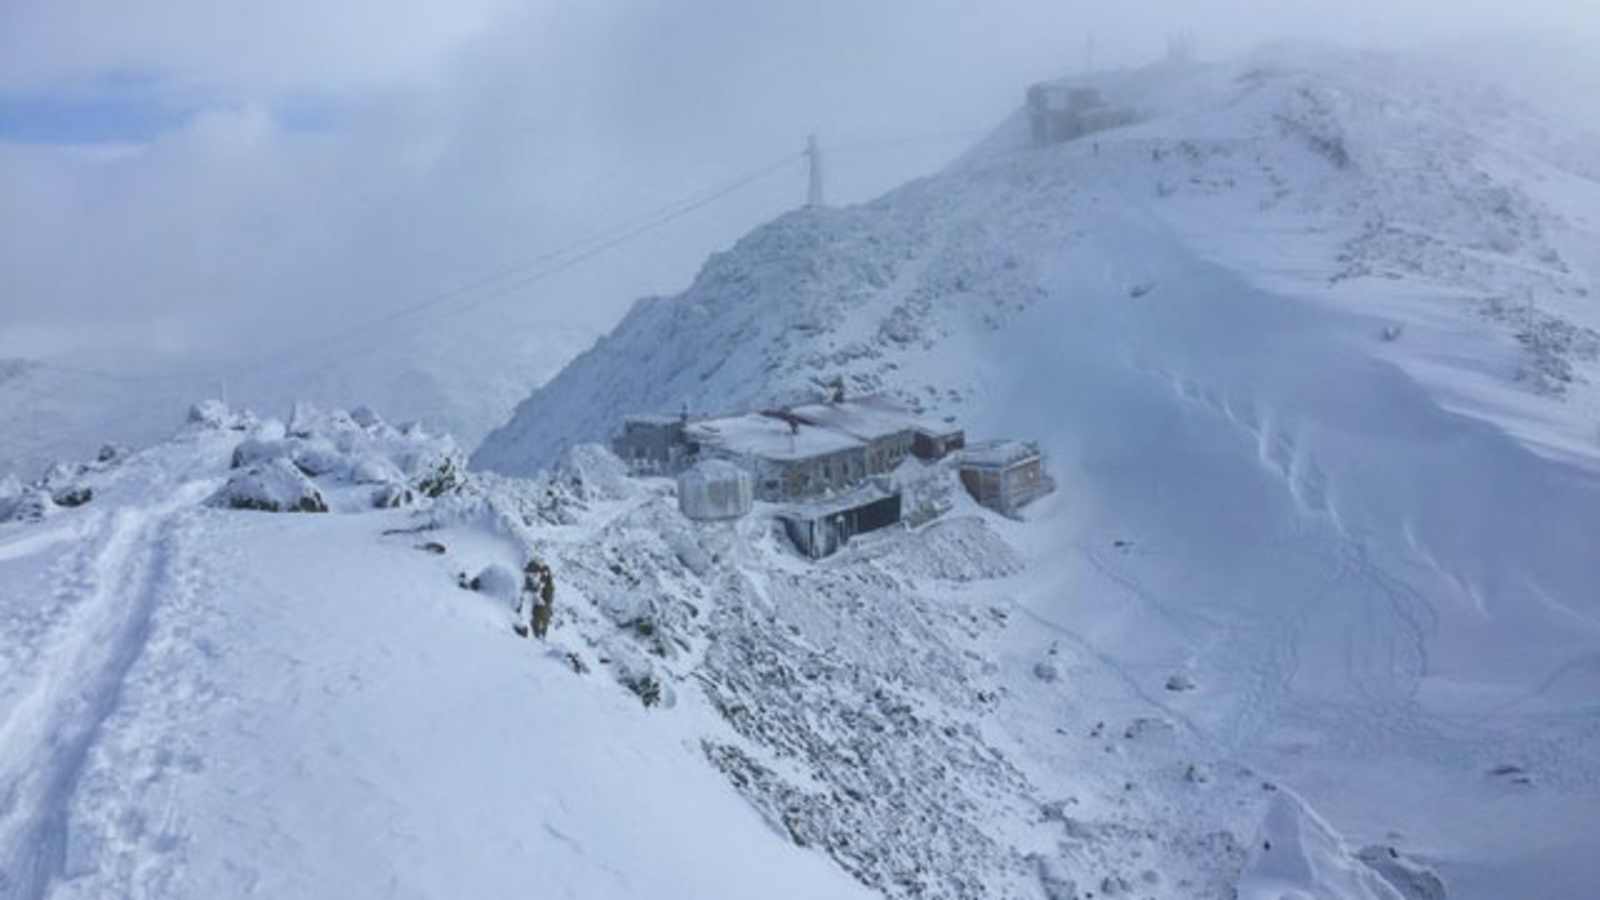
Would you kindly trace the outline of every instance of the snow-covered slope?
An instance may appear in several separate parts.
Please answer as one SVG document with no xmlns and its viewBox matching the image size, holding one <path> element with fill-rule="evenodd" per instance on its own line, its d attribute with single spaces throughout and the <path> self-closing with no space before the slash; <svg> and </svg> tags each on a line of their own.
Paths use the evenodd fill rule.
<svg viewBox="0 0 1600 900">
<path fill-rule="evenodd" d="M 1044 149 L 1026 148 L 1021 114 L 951 169 L 857 208 L 805 210 L 777 219 L 711 260 L 685 295 L 642 300 L 618 328 L 531 397 L 473 455 L 476 465 L 511 473 L 535 472 L 573 443 L 607 436 L 626 412 L 718 411 L 794 396 L 842 374 L 856 392 L 886 391 L 931 414 L 959 418 L 973 433 L 1042 438 L 1062 491 L 1006 537 L 1028 567 L 983 589 L 1013 620 L 995 645 L 1008 702 L 993 722 L 1029 779 L 1093 770 L 1117 749 L 1049 741 L 1046 721 L 1075 736 L 1147 716 L 1170 724 L 1185 750 L 1272 773 L 1358 843 L 1393 844 L 1438 861 L 1457 897 L 1585 897 L 1599 880 L 1600 688 L 1600 307 L 1595 296 L 1600 198 L 1594 137 L 1455 73 L 1392 57 L 1288 47 L 1222 66 L 1163 66 L 1094 80 L 1110 101 L 1139 111 L 1141 123 Z M 1060 687 L 1041 690 L 1032 668 L 1052 650 L 1070 660 Z M 1168 693 L 1161 685 L 1179 673 L 1201 689 Z"/>
<path fill-rule="evenodd" d="M 7 897 L 506 897 L 540 895 L 587 897 L 1088 897 L 1091 893 L 1176 898 L 1268 897 L 1295 890 L 1356 900 L 1394 900 L 1401 880 L 1434 878 L 1425 865 L 1383 846 L 1358 851 L 1285 789 L 1221 754 L 1175 710 L 1126 702 L 1140 679 L 1107 667 L 1064 631 L 1043 638 L 1017 592 L 1033 582 L 1013 547 L 1029 530 L 965 502 L 949 465 L 901 473 L 947 499 L 948 514 L 918 531 L 881 533 L 820 566 L 797 557 L 765 509 L 735 525 L 694 525 L 678 513 L 670 481 L 630 479 L 604 449 L 582 447 L 538 480 L 462 479 L 449 439 L 390 427 L 370 413 L 302 413 L 287 425 L 207 404 L 175 439 L 147 451 L 53 473 L 51 487 L 76 505 L 0 503 L 0 748 L 0 891 Z M 517 571 L 554 573 L 554 611 L 543 639 L 519 636 L 537 590 L 518 586 Z M 251 475 L 282 467 L 290 488 Z"/>
<path fill-rule="evenodd" d="M 448 897 L 868 897 L 843 873 L 771 829 L 705 761 L 699 743 L 720 721 L 698 695 L 683 694 L 670 715 L 657 714 L 612 681 L 573 672 L 601 664 L 579 636 L 582 595 L 563 583 L 557 635 L 571 642 L 571 653 L 515 636 L 503 601 L 456 586 L 458 571 L 525 563 L 529 547 L 513 533 L 472 515 L 482 501 L 446 494 L 430 508 L 423 476 L 407 509 L 370 509 L 368 473 L 387 467 L 397 478 L 449 445 L 419 431 L 399 432 L 366 415 L 310 418 L 310 426 L 256 421 L 212 405 L 174 440 L 138 454 L 73 470 L 87 501 L 0 525 L 0 898 Z M 219 490 L 270 442 L 290 453 L 340 514 L 278 514 L 218 507 Z M 596 524 L 629 507 L 620 501 L 592 508 Z"/>
</svg>

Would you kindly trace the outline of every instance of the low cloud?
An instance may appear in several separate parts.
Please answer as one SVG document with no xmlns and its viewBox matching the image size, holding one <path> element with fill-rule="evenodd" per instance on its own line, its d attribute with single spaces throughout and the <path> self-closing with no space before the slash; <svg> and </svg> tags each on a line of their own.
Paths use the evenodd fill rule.
<svg viewBox="0 0 1600 900">
<path fill-rule="evenodd" d="M 25 0 L 8 4 L 0 19 L 0 115 L 0 268 L 8 274 L 0 323 L 0 355 L 137 348 L 191 355 L 273 345 L 291 338 L 309 317 L 330 329 L 358 323 L 563 245 L 798 150 L 807 132 L 820 131 L 825 143 L 926 138 L 830 161 L 830 199 L 861 200 L 951 158 L 968 135 L 1003 118 L 1028 82 L 1083 67 L 1091 51 L 1100 65 L 1132 64 L 1155 57 L 1173 32 L 1188 31 L 1203 55 L 1224 55 L 1281 34 L 1307 34 L 1365 44 L 1452 43 L 1504 26 L 1593 35 L 1596 15 L 1553 0 L 1521 4 L 1396 2 L 1378 14 L 1331 3 L 1164 2 L 1104 5 L 1019 0 L 792 4 L 623 0 L 526 6 L 497 0 L 254 4 L 244 6 L 176 0 L 153 14 L 132 4 Z M 605 265 L 577 267 L 498 301 L 537 306 L 554 320 L 601 327 L 638 295 L 681 288 L 705 254 L 804 196 L 799 162 L 772 177 L 605 256 Z"/>
</svg>

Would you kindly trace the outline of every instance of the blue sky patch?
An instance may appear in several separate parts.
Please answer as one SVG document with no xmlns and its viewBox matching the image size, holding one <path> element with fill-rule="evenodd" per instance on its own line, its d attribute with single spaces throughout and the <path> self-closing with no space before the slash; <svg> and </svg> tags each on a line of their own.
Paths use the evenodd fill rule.
<svg viewBox="0 0 1600 900">
<path fill-rule="evenodd" d="M 0 91 L 0 141 L 45 144 L 144 143 L 180 128 L 209 105 L 204 99 L 173 90 L 171 85 L 155 74 L 133 71 L 111 71 L 85 84 L 51 91 L 14 93 Z M 341 104 L 329 97 L 301 94 L 278 99 L 270 105 L 275 121 L 286 131 L 325 132 L 334 129 L 345 113 Z"/>
</svg>

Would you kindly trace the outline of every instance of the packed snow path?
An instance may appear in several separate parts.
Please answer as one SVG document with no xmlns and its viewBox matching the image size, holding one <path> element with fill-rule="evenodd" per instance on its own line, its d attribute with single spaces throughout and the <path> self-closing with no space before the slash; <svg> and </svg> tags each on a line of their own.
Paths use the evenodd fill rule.
<svg viewBox="0 0 1600 900">
<path fill-rule="evenodd" d="M 8 549 L 20 556 L 61 539 L 73 539 L 80 549 L 50 570 L 59 583 L 46 607 L 9 611 L 6 689 L 16 691 L 6 697 L 0 734 L 0 846 L 3 850 L 0 884 L 4 896 L 27 900 L 44 897 L 68 865 L 70 811 L 93 746 L 106 720 L 118 709 L 128 674 L 145 649 L 157 605 L 189 589 L 193 579 L 179 547 L 191 519 L 187 510 L 209 486 L 198 482 L 181 489 L 158 505 L 94 511 L 84 520 Z M 18 689 L 18 675 L 30 669 L 33 676 Z"/>
<path fill-rule="evenodd" d="M 667 714 L 649 710 L 609 680 L 577 677 L 568 659 L 511 633 L 506 607 L 455 585 L 458 568 L 519 564 L 521 549 L 503 534 L 475 527 L 434 531 L 429 538 L 450 544 L 448 557 L 417 547 L 409 510 L 338 514 L 275 514 L 207 508 L 200 502 L 220 485 L 240 433 L 190 435 L 132 458 L 124 467 L 94 477 L 95 499 L 37 522 L 0 524 L 0 900 L 121 898 L 324 897 L 629 897 L 866 896 L 822 855 L 801 850 L 770 829 L 703 758 L 698 741 L 720 725 L 694 697 Z"/>
</svg>

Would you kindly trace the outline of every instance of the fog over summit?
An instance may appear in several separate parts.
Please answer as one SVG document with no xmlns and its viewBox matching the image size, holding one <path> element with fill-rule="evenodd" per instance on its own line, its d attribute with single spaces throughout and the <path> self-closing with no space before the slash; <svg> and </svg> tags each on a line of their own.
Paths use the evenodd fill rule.
<svg viewBox="0 0 1600 900">
<path fill-rule="evenodd" d="M 0 595 L 0 900 L 130 897 L 814 897 L 1228 900 L 1588 900 L 1600 878 L 1600 599 L 1600 143 L 1594 13 L 1569 3 L 1248 4 L 921 3 L 281 4 L 249 12 L 183 1 L 143 10 L 24 0 L 0 19 Z"/>
</svg>

